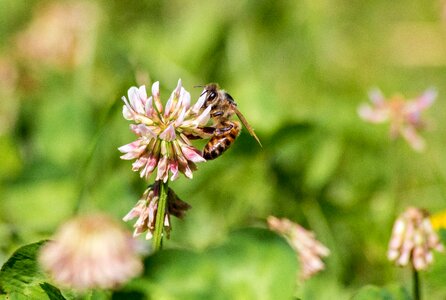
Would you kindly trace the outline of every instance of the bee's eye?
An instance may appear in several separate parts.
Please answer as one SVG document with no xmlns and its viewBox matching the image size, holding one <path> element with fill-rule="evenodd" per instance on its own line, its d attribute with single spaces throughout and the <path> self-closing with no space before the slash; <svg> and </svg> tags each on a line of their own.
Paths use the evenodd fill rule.
<svg viewBox="0 0 446 300">
<path fill-rule="evenodd" d="M 208 98 L 212 100 L 217 96 L 215 92 L 211 91 L 213 92 L 210 92 Z"/>
</svg>

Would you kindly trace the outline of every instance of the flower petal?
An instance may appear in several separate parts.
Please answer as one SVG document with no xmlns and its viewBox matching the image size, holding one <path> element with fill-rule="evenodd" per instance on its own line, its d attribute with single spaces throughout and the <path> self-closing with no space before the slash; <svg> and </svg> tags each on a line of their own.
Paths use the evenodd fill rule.
<svg viewBox="0 0 446 300">
<path fill-rule="evenodd" d="M 206 90 L 204 90 L 199 98 L 195 104 L 192 108 L 192 111 L 194 114 L 198 114 L 202 107 L 205 102 L 207 95 Z"/>
<path fill-rule="evenodd" d="M 401 131 L 402 136 L 403 136 L 413 149 L 419 152 L 423 151 L 425 148 L 425 143 L 423 138 L 417 133 L 416 129 L 412 126 L 405 126 Z"/>
<path fill-rule="evenodd" d="M 373 108 L 368 105 L 364 104 L 359 107 L 358 112 L 359 115 L 363 120 L 374 123 L 380 123 L 384 122 L 388 120 L 388 114 L 386 110 Z"/>
<path fill-rule="evenodd" d="M 438 93 L 435 89 L 432 88 L 427 90 L 419 97 L 418 98 L 407 103 L 405 108 L 405 112 L 409 114 L 414 114 L 418 115 L 424 110 L 428 108 L 434 103 Z"/>
<path fill-rule="evenodd" d="M 165 106 L 165 111 L 164 116 L 167 117 L 171 112 L 173 103 L 174 99 L 173 101 L 173 96 L 171 96 L 168 100 Z"/>
<path fill-rule="evenodd" d="M 200 115 L 197 119 L 196 118 L 195 124 L 197 124 L 197 126 L 203 126 L 207 124 L 210 118 L 210 112 L 212 107 L 210 104 Z"/>
<path fill-rule="evenodd" d="M 186 145 L 182 145 L 181 148 L 182 152 L 187 160 L 194 162 L 205 162 L 206 160 L 200 155 L 200 151 L 193 147 Z"/>
<path fill-rule="evenodd" d="M 176 136 L 176 134 L 175 129 L 173 125 L 169 125 L 159 136 L 161 139 L 169 142 L 175 140 Z"/>
<path fill-rule="evenodd" d="M 128 221 L 136 217 L 140 216 L 143 211 L 143 210 L 145 207 L 146 200 L 139 200 L 137 203 L 126 216 L 123 217 L 123 221 L 127 222 Z"/>
<path fill-rule="evenodd" d="M 181 92 L 182 86 L 182 81 L 180 78 L 177 83 L 177 85 L 174 91 L 174 92 L 176 96 L 176 98 L 179 98 Z"/>
<path fill-rule="evenodd" d="M 154 97 L 150 96 L 147 101 L 145 105 L 145 114 L 149 117 L 153 118 L 154 116 L 153 102 L 153 98 Z"/>
<path fill-rule="evenodd" d="M 178 162 L 174 160 L 170 160 L 169 165 L 169 170 L 170 170 L 172 174 L 170 179 L 173 181 L 177 179 L 179 175 Z"/>
<path fill-rule="evenodd" d="M 124 100 L 125 105 L 123 107 L 122 113 L 124 118 L 127 120 L 133 120 L 134 116 L 134 112 L 132 108 L 130 106 L 125 97 L 122 97 L 123 102 Z"/>
<path fill-rule="evenodd" d="M 179 105 L 179 101 L 181 90 L 183 89 L 181 84 L 181 79 L 179 79 L 178 82 L 177 86 L 173 92 L 171 94 L 165 106 L 165 111 L 164 116 L 172 116 L 177 108 L 178 103 Z"/>
<path fill-rule="evenodd" d="M 369 91 L 369 97 L 374 106 L 378 106 L 385 105 L 385 98 L 381 91 L 379 89 L 375 88 Z"/>
<path fill-rule="evenodd" d="M 434 103 L 436 98 L 438 94 L 437 90 L 433 88 L 429 88 L 431 89 L 426 90 L 416 101 L 417 106 L 419 110 L 423 110 L 429 107 Z"/>
<path fill-rule="evenodd" d="M 135 87 L 131 87 L 128 91 L 128 95 L 130 104 L 136 113 L 143 114 L 145 113 L 144 108 L 144 101 L 141 97 L 139 93 L 139 89 Z"/>
<path fill-rule="evenodd" d="M 152 96 L 154 100 L 156 108 L 157 108 L 158 112 L 162 113 L 161 112 L 163 111 L 163 107 L 160 99 L 159 82 L 158 80 L 157 82 L 153 83 L 152 88 Z"/>
<path fill-rule="evenodd" d="M 190 108 L 191 97 L 190 93 L 183 88 L 181 92 L 180 98 L 181 106 L 187 110 Z"/>
<path fill-rule="evenodd" d="M 158 163 L 158 158 L 155 156 L 149 156 L 143 169 L 140 173 L 140 177 L 142 178 L 143 177 L 147 179 L 148 179 L 156 167 Z"/>
<path fill-rule="evenodd" d="M 163 182 L 167 182 L 168 177 L 168 173 L 167 156 L 163 156 L 158 163 L 158 169 L 156 178 L 157 182 L 158 180 L 162 180 Z"/>
<path fill-rule="evenodd" d="M 183 109 L 180 114 L 176 120 L 174 124 L 176 127 L 180 127 L 184 120 L 186 113 L 186 109 L 184 106 Z"/>
<path fill-rule="evenodd" d="M 140 140 L 136 140 L 136 141 L 130 143 L 122 146 L 118 148 L 119 151 L 123 153 L 127 153 L 133 151 L 134 151 L 139 148 L 141 144 Z"/>
<path fill-rule="evenodd" d="M 143 104 L 145 104 L 145 103 L 147 99 L 147 94 L 145 85 L 143 85 L 138 88 L 138 94 Z"/>
<path fill-rule="evenodd" d="M 144 124 L 140 124 L 134 125 L 136 124 L 131 124 L 130 127 L 132 131 L 133 132 L 137 135 L 141 137 L 143 137 L 147 140 L 149 140 L 152 138 L 156 138 L 157 136 L 157 134 L 151 130 L 152 129 Z"/>
</svg>

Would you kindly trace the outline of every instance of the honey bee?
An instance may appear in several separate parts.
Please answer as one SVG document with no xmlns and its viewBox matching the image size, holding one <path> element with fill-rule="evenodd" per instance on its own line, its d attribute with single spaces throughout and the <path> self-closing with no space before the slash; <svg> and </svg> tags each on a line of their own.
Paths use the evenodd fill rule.
<svg viewBox="0 0 446 300">
<path fill-rule="evenodd" d="M 219 88 L 218 84 L 214 83 L 211 83 L 206 85 L 203 92 L 206 96 L 202 109 L 206 109 L 210 105 L 212 105 L 210 116 L 214 122 L 213 126 L 215 129 L 212 136 L 204 148 L 203 153 L 203 157 L 207 160 L 211 160 L 216 158 L 225 152 L 233 143 L 240 133 L 241 129 L 241 124 L 237 121 L 231 120 L 231 118 L 235 113 L 251 135 L 256 139 L 260 146 L 262 146 L 259 139 L 256 135 L 254 131 L 240 111 L 238 110 L 237 105 L 233 98 L 227 93 Z"/>
</svg>

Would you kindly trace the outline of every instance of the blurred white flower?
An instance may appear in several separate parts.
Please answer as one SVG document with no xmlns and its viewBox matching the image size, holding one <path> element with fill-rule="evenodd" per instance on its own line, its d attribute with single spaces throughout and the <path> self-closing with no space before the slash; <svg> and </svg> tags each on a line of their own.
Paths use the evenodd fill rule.
<svg viewBox="0 0 446 300">
<path fill-rule="evenodd" d="M 444 247 L 441 243 L 437 234 L 433 228 L 427 212 L 421 209 L 413 207 L 410 207 L 398 217 L 394 224 L 391 238 L 389 243 L 388 260 L 393 261 L 398 265 L 403 266 L 410 264 L 417 270 L 425 270 L 433 261 L 433 250 L 444 251 Z"/>
<path fill-rule="evenodd" d="M 137 246 L 130 233 L 125 230 L 116 222 L 107 216 L 101 214 L 76 217 L 63 225 L 54 236 L 53 240 L 48 242 L 41 251 L 39 260 L 43 268 L 48 271 L 56 283 L 81 291 L 93 288 L 114 288 L 124 283 L 142 271 L 142 263 L 136 252 Z"/>
<path fill-rule="evenodd" d="M 269 216 L 267 222 L 270 229 L 284 236 L 288 241 L 293 249 L 296 251 L 301 267 L 300 279 L 304 280 L 309 278 L 320 271 L 324 270 L 325 266 L 321 258 L 329 255 L 330 251 L 323 244 L 316 240 L 313 232 L 305 230 L 303 227 L 285 218 L 280 219 L 273 216 Z"/>
<path fill-rule="evenodd" d="M 123 117 L 136 123 L 130 125 L 131 130 L 138 136 L 138 140 L 118 148 L 123 154 L 121 158 L 127 160 L 137 159 L 132 166 L 133 171 L 140 171 L 140 176 L 147 179 L 157 167 L 156 180 L 168 181 L 170 171 L 170 179 L 174 180 L 182 173 L 189 178 L 192 178 L 192 171 L 196 169 L 195 162 L 204 162 L 201 152 L 190 144 L 189 138 L 209 138 L 213 132 L 207 134 L 205 125 L 208 123 L 211 106 L 201 111 L 206 95 L 202 95 L 194 106 L 190 106 L 190 94 L 182 87 L 180 79 L 176 88 L 172 93 L 164 108 L 161 103 L 159 89 L 159 82 L 155 82 L 152 86 L 152 96 L 147 97 L 145 86 L 138 87 L 131 87 L 128 92 L 128 100 L 123 96 L 124 103 L 123 112 Z"/>
<path fill-rule="evenodd" d="M 380 90 L 375 89 L 368 94 L 373 105 L 363 104 L 359 107 L 358 112 L 359 116 L 364 120 L 373 123 L 379 123 L 390 122 L 390 134 L 393 139 L 401 135 L 410 145 L 415 151 L 422 151 L 425 147 L 425 142 L 418 132 L 424 128 L 424 123 L 421 117 L 421 113 L 432 105 L 437 95 L 436 89 L 427 89 L 422 95 L 415 99 L 411 100 L 405 100 L 400 96 L 395 96 L 386 100 Z"/>
</svg>

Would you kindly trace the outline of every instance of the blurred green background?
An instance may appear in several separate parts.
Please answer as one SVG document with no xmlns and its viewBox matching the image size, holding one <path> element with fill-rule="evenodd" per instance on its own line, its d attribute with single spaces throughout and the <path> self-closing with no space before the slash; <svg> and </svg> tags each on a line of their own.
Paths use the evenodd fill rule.
<svg viewBox="0 0 446 300">
<path fill-rule="evenodd" d="M 204 249 L 222 240 L 231 229 L 261 224 L 268 215 L 286 217 L 314 231 L 319 239 L 332 250 L 325 271 L 306 282 L 301 291 L 303 299 L 345 299 L 366 283 L 380 285 L 400 281 L 410 286 L 410 273 L 392 266 L 386 259 L 387 244 L 394 218 L 409 205 L 422 206 L 435 213 L 445 209 L 446 173 L 445 141 L 446 49 L 446 8 L 443 1 L 331 1 L 317 0 L 277 1 L 255 0 L 223 1 L 64 1 L 0 0 L 0 260 L 1 264 L 20 245 L 49 237 L 61 222 L 70 217 L 79 200 L 82 212 L 105 211 L 120 219 L 134 206 L 146 185 L 132 170 L 129 162 L 120 160 L 117 148 L 135 139 L 121 113 L 121 98 L 130 86 L 160 82 L 164 102 L 180 77 L 194 100 L 202 89 L 192 87 L 216 81 L 233 96 L 263 143 L 263 149 L 244 131 L 232 148 L 220 158 L 200 165 L 192 181 L 182 177 L 170 185 L 180 197 L 193 206 L 184 220 L 174 220 L 171 239 L 164 244 L 168 248 Z M 388 126 L 376 126 L 362 122 L 356 112 L 359 104 L 367 101 L 367 91 L 378 86 L 388 97 L 399 92 L 413 99 L 431 85 L 438 90 L 439 96 L 433 108 L 427 112 L 428 130 L 424 133 L 428 146 L 424 153 L 416 153 L 402 141 L 389 141 Z M 446 261 L 437 255 L 438 265 L 424 274 L 424 292 L 432 299 L 446 298 L 445 277 Z"/>
</svg>

